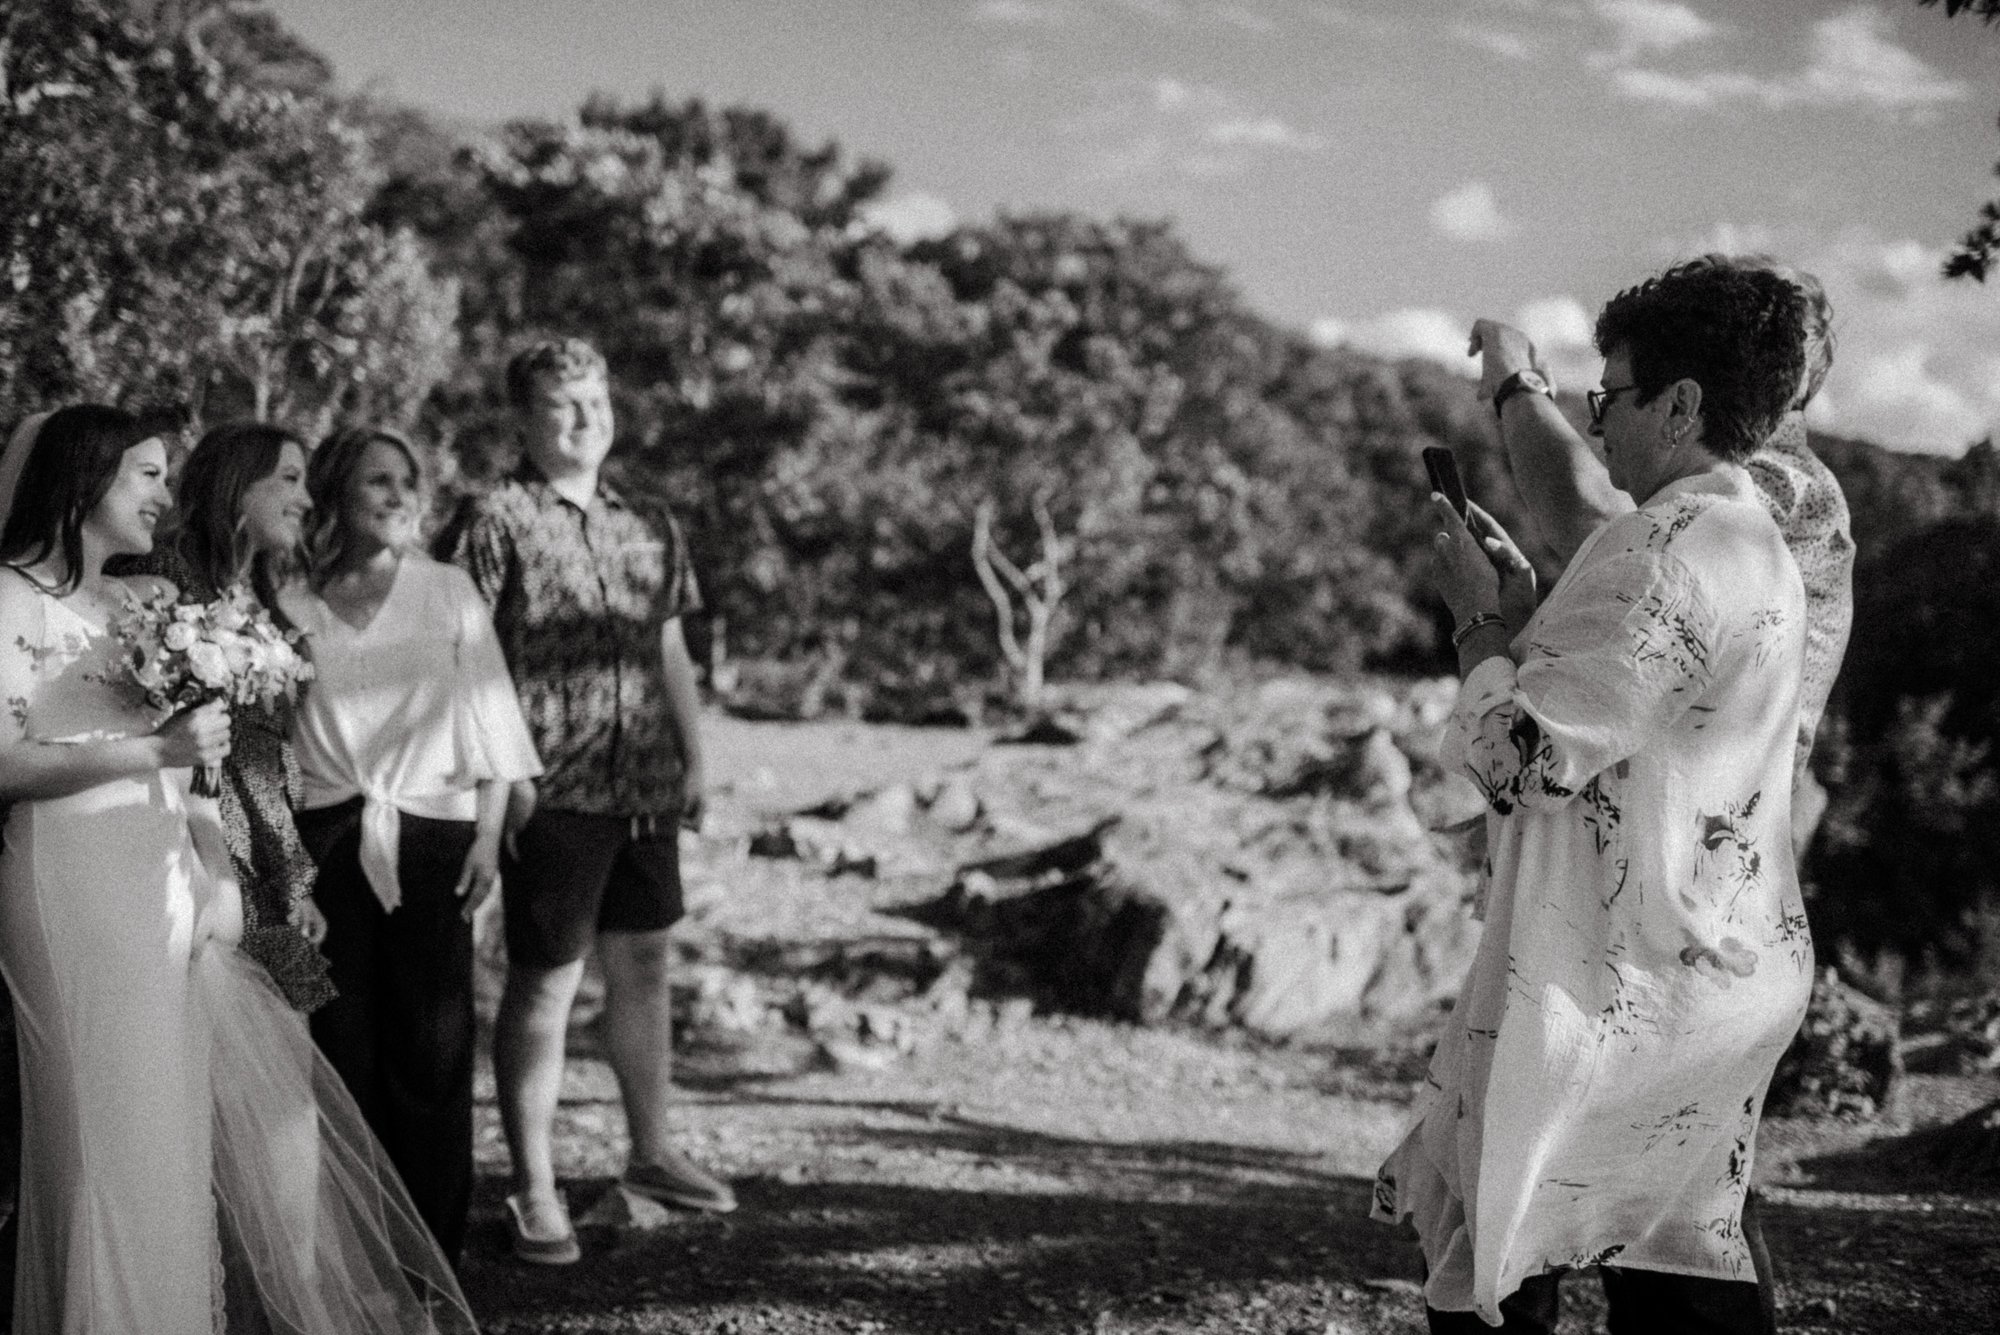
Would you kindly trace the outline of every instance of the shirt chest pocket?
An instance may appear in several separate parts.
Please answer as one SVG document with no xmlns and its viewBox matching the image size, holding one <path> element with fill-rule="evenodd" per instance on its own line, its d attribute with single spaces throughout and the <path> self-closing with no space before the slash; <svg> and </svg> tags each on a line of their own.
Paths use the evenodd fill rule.
<svg viewBox="0 0 2000 1335">
<path fill-rule="evenodd" d="M 612 609 L 627 615 L 644 615 L 654 606 L 666 581 L 668 554 L 667 543 L 656 539 L 633 539 L 618 543 L 609 553 L 606 587 Z"/>
</svg>

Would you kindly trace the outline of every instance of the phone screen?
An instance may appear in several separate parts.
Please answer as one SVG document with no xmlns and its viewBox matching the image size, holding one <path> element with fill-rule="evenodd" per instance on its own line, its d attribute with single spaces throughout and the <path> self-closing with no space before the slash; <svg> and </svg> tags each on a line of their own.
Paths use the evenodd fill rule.
<svg viewBox="0 0 2000 1335">
<path fill-rule="evenodd" d="M 1421 452 L 1432 490 L 1445 496 L 1462 519 L 1468 516 L 1468 501 L 1453 453 L 1445 447 L 1427 447 Z"/>
</svg>

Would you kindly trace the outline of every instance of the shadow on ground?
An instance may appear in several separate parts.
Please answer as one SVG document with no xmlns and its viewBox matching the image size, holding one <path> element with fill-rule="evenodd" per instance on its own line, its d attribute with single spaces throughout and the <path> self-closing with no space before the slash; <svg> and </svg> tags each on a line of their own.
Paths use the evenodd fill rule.
<svg viewBox="0 0 2000 1335">
<path fill-rule="evenodd" d="M 1370 1182 L 1316 1171 L 1304 1156 L 1205 1142 L 1127 1144 L 1087 1141 L 938 1115 L 922 1104 L 828 1104 L 855 1114 L 897 1112 L 929 1123 L 910 1131 L 830 1129 L 829 1151 L 849 1140 L 907 1163 L 911 1155 L 1012 1183 L 1003 1188 L 753 1179 L 739 1183 L 741 1211 L 723 1219 L 682 1216 L 656 1233 L 583 1238 L 592 1258 L 568 1271 L 533 1271 L 506 1260 L 497 1224 L 500 1183 L 482 1182 L 477 1212 L 496 1221 L 475 1240 L 466 1268 L 467 1291 L 494 1331 L 814 1329 L 816 1319 L 839 1328 L 951 1332 L 1117 1330 L 1232 1322 L 1247 1310 L 1324 1306 L 1386 1277 L 1414 1279 L 1415 1254 L 1394 1231 L 1366 1221 Z M 1413 1288 L 1392 1283 L 1369 1292 L 1416 1310 Z M 568 1183 L 573 1199 L 585 1201 L 608 1184 L 603 1179 Z"/>
</svg>

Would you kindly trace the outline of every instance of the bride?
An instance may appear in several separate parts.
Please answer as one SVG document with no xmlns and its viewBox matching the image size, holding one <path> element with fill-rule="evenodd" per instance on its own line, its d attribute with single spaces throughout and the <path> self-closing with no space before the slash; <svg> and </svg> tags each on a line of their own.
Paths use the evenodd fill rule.
<svg viewBox="0 0 2000 1335">
<path fill-rule="evenodd" d="M 160 723 L 128 684 L 109 625 L 130 585 L 101 573 L 109 556 L 147 552 L 169 500 L 165 446 L 128 413 L 87 404 L 28 419 L 0 455 L 0 903 L 0 967 L 17 1005 L 24 1089 L 20 1244 L 13 1329 L 55 1335 L 177 1335 L 262 1328 L 311 1335 L 471 1332 L 475 1324 L 450 1271 L 348 1097 L 267 975 L 232 947 L 242 932 L 241 906 L 212 801 L 189 796 L 190 766 L 215 762 L 228 752 L 229 718 L 221 705 L 200 706 Z"/>
</svg>

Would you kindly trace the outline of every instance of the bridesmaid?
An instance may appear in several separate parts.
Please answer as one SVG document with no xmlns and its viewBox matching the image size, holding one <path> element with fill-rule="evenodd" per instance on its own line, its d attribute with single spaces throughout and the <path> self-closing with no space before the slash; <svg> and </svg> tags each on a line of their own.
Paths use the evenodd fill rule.
<svg viewBox="0 0 2000 1335">
<path fill-rule="evenodd" d="M 305 485 L 306 451 L 298 437 L 269 424 L 244 421 L 219 424 L 205 433 L 184 461 L 177 486 L 177 532 L 147 555 L 108 566 L 112 573 L 157 575 L 178 587 L 182 601 L 209 602 L 233 585 L 244 586 L 283 625 L 275 590 L 295 564 L 310 503 Z M 232 711 L 233 749 L 223 768 L 219 804 L 232 867 L 242 889 L 245 924 L 240 950 L 267 970 L 293 1008 L 308 1014 L 333 996 L 326 960 L 316 948 L 325 928 L 311 897 L 314 865 L 301 841 L 292 815 L 301 794 L 299 773 L 291 744 L 292 706 L 281 700 L 270 706 L 239 706 Z"/>
<path fill-rule="evenodd" d="M 313 1036 L 350 1088 L 447 1256 L 456 1264 L 462 1246 L 472 1182 L 472 1089 L 475 1048 L 472 917 L 497 884 L 502 820 L 510 784 L 542 773 L 485 606 L 465 572 L 430 559 L 417 548 L 422 511 L 419 456 L 406 438 L 386 430 L 354 429 L 333 435 L 313 452 L 307 476 L 314 506 L 309 581 L 282 594 L 287 614 L 307 635 L 317 674 L 300 705 L 297 741 L 306 786 L 300 829 L 321 866 L 314 893 L 329 925 L 327 947 L 339 996 L 312 1018 Z"/>
</svg>

